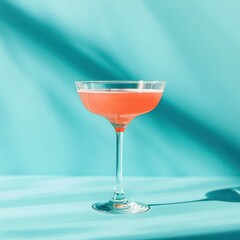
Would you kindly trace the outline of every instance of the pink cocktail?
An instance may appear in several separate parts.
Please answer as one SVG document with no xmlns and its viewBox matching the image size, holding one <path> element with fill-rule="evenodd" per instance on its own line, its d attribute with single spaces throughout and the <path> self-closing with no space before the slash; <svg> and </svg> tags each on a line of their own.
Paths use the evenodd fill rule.
<svg viewBox="0 0 240 240">
<path fill-rule="evenodd" d="M 163 90 L 144 90 L 140 91 L 135 89 L 124 90 L 120 89 L 108 91 L 102 90 L 79 90 L 79 95 L 83 103 L 88 110 L 94 113 L 102 116 L 108 119 L 115 127 L 116 131 L 124 131 L 125 127 L 131 120 L 137 116 L 148 112 L 152 110 L 156 107 L 160 100 L 162 96 Z M 121 125 L 123 127 L 117 127 Z"/>
<path fill-rule="evenodd" d="M 123 191 L 122 174 L 122 160 L 123 138 L 123 134 L 127 126 L 135 117 L 151 111 L 156 107 L 161 99 L 165 86 L 165 81 L 83 81 L 81 82 L 76 82 L 77 91 L 84 105 L 89 111 L 104 117 L 112 124 L 116 131 L 116 180 L 114 194 L 111 200 L 106 202 L 98 202 L 92 205 L 93 209 L 103 212 L 117 214 L 121 214 L 126 213 L 130 214 L 148 211 L 150 207 L 148 205 L 141 203 L 128 201 Z"/>
</svg>

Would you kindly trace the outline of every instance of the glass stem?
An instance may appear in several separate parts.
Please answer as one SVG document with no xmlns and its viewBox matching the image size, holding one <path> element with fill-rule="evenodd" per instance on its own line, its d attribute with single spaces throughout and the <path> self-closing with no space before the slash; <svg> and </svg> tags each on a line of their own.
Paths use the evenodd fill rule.
<svg viewBox="0 0 240 240">
<path fill-rule="evenodd" d="M 125 197 L 123 187 L 123 182 L 122 169 L 123 151 L 123 132 L 116 132 L 116 178 L 115 185 L 114 194 L 111 201 L 115 203 L 122 203 L 127 202 L 127 199 Z"/>
</svg>

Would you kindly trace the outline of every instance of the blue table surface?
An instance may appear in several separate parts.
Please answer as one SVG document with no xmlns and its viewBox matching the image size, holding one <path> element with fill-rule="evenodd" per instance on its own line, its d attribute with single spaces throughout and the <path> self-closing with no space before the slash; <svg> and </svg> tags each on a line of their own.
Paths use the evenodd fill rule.
<svg viewBox="0 0 240 240">
<path fill-rule="evenodd" d="M 125 177 L 124 182 L 126 195 L 129 199 L 146 203 L 152 208 L 146 213 L 131 215 L 114 215 L 96 212 L 90 207 L 94 202 L 108 200 L 112 197 L 114 179 L 110 177 L 67 177 L 33 176 L 0 176 L 0 240 L 17 239 L 52 239 L 56 240 L 89 239 L 240 239 L 240 178 L 192 177 L 143 177 Z"/>
</svg>

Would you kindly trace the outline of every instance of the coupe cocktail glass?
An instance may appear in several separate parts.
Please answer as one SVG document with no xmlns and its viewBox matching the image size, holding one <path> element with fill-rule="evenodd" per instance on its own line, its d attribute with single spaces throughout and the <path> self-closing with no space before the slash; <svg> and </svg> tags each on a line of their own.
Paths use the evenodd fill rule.
<svg viewBox="0 0 240 240">
<path fill-rule="evenodd" d="M 137 116 L 149 112 L 155 108 L 161 99 L 165 85 L 165 81 L 122 81 L 85 81 L 75 82 L 79 96 L 85 106 L 89 111 L 102 116 L 109 120 L 116 132 L 116 179 L 114 193 L 112 199 L 106 202 L 98 202 L 93 205 L 93 209 L 104 212 L 116 214 L 128 213 L 131 214 L 144 212 L 149 210 L 149 206 L 142 203 L 129 201 L 125 196 L 123 188 L 122 172 L 122 168 L 123 134 L 128 124 Z"/>
</svg>

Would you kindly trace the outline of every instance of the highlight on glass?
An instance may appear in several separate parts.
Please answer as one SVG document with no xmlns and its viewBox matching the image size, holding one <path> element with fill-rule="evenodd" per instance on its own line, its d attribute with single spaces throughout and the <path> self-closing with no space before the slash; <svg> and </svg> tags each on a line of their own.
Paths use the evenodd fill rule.
<svg viewBox="0 0 240 240">
<path fill-rule="evenodd" d="M 124 213 L 131 214 L 145 212 L 149 210 L 149 206 L 143 203 L 129 201 L 125 196 L 123 186 L 122 166 L 123 156 L 123 135 L 129 123 L 136 117 L 151 111 L 157 106 L 161 99 L 165 86 L 165 81 L 124 81 L 120 80 L 118 81 L 79 81 L 75 82 L 78 93 L 83 104 L 90 112 L 103 116 L 112 124 L 116 132 L 116 178 L 113 196 L 109 201 L 103 202 L 98 202 L 92 205 L 93 209 L 103 212 L 116 214 L 120 214 Z"/>
</svg>

